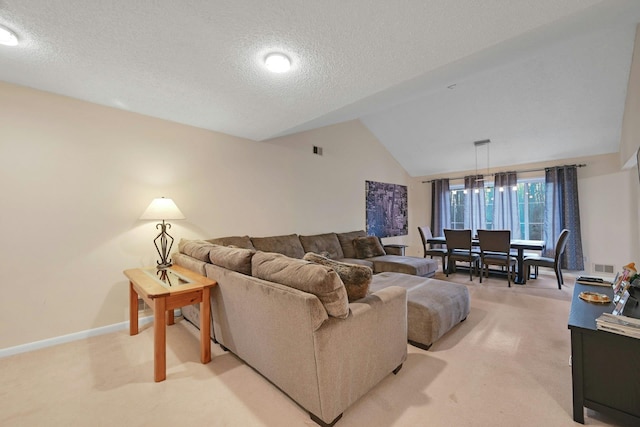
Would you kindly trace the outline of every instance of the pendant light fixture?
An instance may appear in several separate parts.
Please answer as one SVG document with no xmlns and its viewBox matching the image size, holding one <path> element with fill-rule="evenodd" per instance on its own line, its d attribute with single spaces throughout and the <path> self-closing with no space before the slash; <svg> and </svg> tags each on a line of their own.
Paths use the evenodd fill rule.
<svg viewBox="0 0 640 427">
<path fill-rule="evenodd" d="M 489 149 L 490 139 L 482 140 L 474 141 L 475 151 L 475 160 L 476 164 L 475 177 L 475 181 L 476 185 L 484 182 L 484 177 L 478 177 L 478 147 L 487 145 L 487 175 L 489 175 L 489 162 L 490 158 L 489 153 Z M 475 187 L 475 192 L 478 193 L 479 189 Z"/>
</svg>

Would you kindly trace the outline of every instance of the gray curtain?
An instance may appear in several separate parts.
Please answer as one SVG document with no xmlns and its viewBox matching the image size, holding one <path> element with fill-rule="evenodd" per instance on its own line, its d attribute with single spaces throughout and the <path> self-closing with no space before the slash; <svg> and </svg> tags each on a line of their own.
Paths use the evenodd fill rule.
<svg viewBox="0 0 640 427">
<path fill-rule="evenodd" d="M 584 270 L 584 265 L 581 238 L 580 219 L 578 196 L 577 167 L 574 165 L 549 168 L 545 169 L 546 190 L 545 195 L 545 214 L 544 237 L 546 243 L 545 256 L 554 257 L 555 243 L 561 231 L 565 228 L 570 231 L 565 251 L 561 258 L 561 268 L 572 270 Z"/>
<path fill-rule="evenodd" d="M 464 176 L 464 187 L 467 192 L 465 199 L 465 229 L 471 229 L 473 237 L 477 234 L 477 229 L 486 229 L 485 198 L 483 175 Z M 477 192 L 474 190 L 480 190 Z"/>
<path fill-rule="evenodd" d="M 431 229 L 433 236 L 444 236 L 443 229 L 451 227 L 451 207 L 449 184 L 449 179 L 445 178 L 445 179 L 432 180 L 432 194 Z"/>
<path fill-rule="evenodd" d="M 521 235 L 519 213 L 518 204 L 517 191 L 513 191 L 513 187 L 517 185 L 517 176 L 516 172 L 504 172 L 495 174 L 494 187 L 494 196 L 493 229 L 498 230 L 511 230 L 511 239 L 520 239 Z"/>
</svg>

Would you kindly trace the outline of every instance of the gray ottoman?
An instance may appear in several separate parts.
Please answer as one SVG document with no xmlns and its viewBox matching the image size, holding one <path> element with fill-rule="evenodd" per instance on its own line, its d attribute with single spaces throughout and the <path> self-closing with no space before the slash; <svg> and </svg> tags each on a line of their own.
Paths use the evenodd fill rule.
<svg viewBox="0 0 640 427">
<path fill-rule="evenodd" d="M 470 311 L 470 301 L 468 289 L 463 285 L 440 280 L 420 277 L 399 273 L 391 273 L 387 272 L 374 275 L 370 288 L 373 291 L 390 286 L 399 286 L 407 289 L 408 311 L 408 339 L 409 343 L 420 348 L 427 349 L 437 340 L 457 324 L 466 319 Z"/>
</svg>

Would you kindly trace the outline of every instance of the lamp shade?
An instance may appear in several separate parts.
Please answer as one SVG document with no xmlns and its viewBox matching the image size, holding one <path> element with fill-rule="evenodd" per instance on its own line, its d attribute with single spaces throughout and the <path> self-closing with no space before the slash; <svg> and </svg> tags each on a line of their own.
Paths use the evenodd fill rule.
<svg viewBox="0 0 640 427">
<path fill-rule="evenodd" d="M 179 209 L 172 199 L 163 197 L 154 199 L 141 216 L 140 219 L 147 220 L 174 220 L 185 219 L 185 217 Z"/>
</svg>

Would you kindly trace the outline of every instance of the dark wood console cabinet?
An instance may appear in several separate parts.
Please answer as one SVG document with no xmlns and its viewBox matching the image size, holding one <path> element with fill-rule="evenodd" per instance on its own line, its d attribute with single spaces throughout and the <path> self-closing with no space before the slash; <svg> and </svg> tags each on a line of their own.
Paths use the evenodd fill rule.
<svg viewBox="0 0 640 427">
<path fill-rule="evenodd" d="M 578 295 L 583 291 L 598 292 L 613 296 L 611 287 L 590 286 L 575 283 L 568 325 L 571 335 L 573 402 L 573 420 L 584 424 L 584 406 L 634 425 L 640 425 L 640 339 L 597 330 L 596 320 L 603 312 L 611 313 L 614 307 L 613 303 L 604 305 L 591 303 L 581 300 Z M 638 318 L 640 309 L 637 305 L 624 313 Z"/>
</svg>

